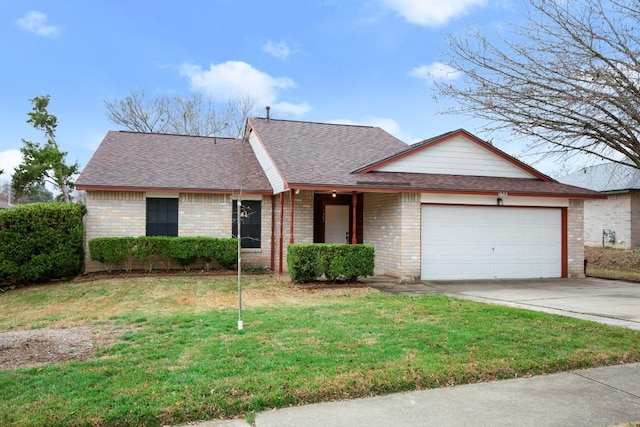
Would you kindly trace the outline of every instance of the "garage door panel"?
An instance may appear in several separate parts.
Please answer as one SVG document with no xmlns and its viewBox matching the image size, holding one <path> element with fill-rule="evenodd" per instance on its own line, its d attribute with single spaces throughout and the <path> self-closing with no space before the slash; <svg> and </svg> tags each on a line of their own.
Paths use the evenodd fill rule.
<svg viewBox="0 0 640 427">
<path fill-rule="evenodd" d="M 422 279 L 475 279 L 560 277 L 562 257 L 561 240 L 561 210 L 556 208 L 473 207 L 466 206 L 423 205 L 422 216 Z"/>
</svg>

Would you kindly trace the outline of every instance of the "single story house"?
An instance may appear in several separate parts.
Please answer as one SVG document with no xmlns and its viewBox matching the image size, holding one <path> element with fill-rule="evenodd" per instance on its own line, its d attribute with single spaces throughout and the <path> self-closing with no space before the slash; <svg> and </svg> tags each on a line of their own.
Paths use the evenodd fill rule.
<svg viewBox="0 0 640 427">
<path fill-rule="evenodd" d="M 579 277 L 583 275 L 583 201 L 603 197 L 598 192 L 559 183 L 461 128 L 409 146 L 378 127 L 272 119 L 268 117 L 248 119 L 243 139 L 153 134 L 109 131 L 76 182 L 76 187 L 87 192 L 86 240 L 101 236 L 134 236 L 156 234 L 228 237 L 232 236 L 236 201 L 241 199 L 243 262 L 267 267 L 281 274 L 287 271 L 286 256 L 288 243 L 366 243 L 375 246 L 375 272 L 408 280 Z M 99 263 L 87 260 L 86 271 L 104 269 Z"/>
<path fill-rule="evenodd" d="M 640 170 L 632 166 L 624 164 L 610 162 L 584 168 L 558 179 L 567 185 L 573 185 L 586 188 L 604 193 L 607 197 L 603 199 L 586 199 L 584 207 L 584 237 L 586 246 L 600 246 L 627 249 L 633 249 L 640 248 Z"/>
</svg>

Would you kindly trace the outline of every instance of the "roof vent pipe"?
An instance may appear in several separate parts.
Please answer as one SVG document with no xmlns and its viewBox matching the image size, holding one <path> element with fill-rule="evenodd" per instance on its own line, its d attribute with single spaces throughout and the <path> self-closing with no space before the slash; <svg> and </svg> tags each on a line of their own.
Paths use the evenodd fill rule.
<svg viewBox="0 0 640 427">
<path fill-rule="evenodd" d="M 266 120 L 267 122 L 270 121 L 270 106 L 266 106 Z"/>
</svg>

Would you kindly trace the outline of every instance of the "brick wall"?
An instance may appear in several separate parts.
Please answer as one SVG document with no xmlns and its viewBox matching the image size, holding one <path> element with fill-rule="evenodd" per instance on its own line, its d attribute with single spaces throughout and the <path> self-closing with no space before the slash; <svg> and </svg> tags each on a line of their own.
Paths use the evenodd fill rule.
<svg viewBox="0 0 640 427">
<path fill-rule="evenodd" d="M 420 195 L 417 193 L 406 193 L 402 195 L 401 213 L 402 221 L 401 227 L 402 243 L 400 256 L 401 260 L 400 276 L 405 280 L 420 280 L 421 276 L 421 210 Z"/>
<path fill-rule="evenodd" d="M 419 194 L 365 193 L 364 198 L 364 220 L 363 237 L 364 243 L 374 245 L 376 254 L 375 261 L 375 273 L 395 276 L 405 280 L 416 280 L 420 278 L 420 225 L 421 217 L 420 198 Z"/>
<path fill-rule="evenodd" d="M 628 249 L 633 249 L 640 248 L 640 193 L 630 193 L 630 213 L 631 211 L 630 220 L 631 237 L 630 244 L 628 245 Z"/>
<path fill-rule="evenodd" d="M 232 209 L 231 198 L 227 195 L 195 194 L 181 194 L 179 202 L 179 212 L 178 216 L 179 224 L 178 236 L 199 236 L 230 237 L 232 228 Z"/>
<path fill-rule="evenodd" d="M 625 193 L 620 194 L 611 194 L 606 199 L 586 200 L 584 207 L 584 244 L 587 246 L 602 246 L 603 242 L 603 230 L 611 230 L 615 232 L 616 241 L 610 244 L 605 237 L 605 246 L 626 249 L 632 249 L 640 245 L 640 230 L 636 231 L 632 236 L 632 223 L 640 224 L 640 203 L 637 194 Z"/>
<path fill-rule="evenodd" d="M 96 237 L 137 237 L 146 235 L 146 200 L 144 192 L 103 192 L 87 191 L 87 214 L 85 218 L 85 272 L 103 271 L 107 268 L 101 263 L 90 260 L 87 242 Z M 231 237 L 232 223 L 232 204 L 233 196 L 204 194 L 180 194 L 178 211 L 179 229 L 179 236 L 190 236 Z M 270 197 L 264 197 L 262 201 L 261 249 L 244 249 L 242 253 L 243 267 L 268 267 L 270 262 L 271 207 Z M 137 265 L 133 268 L 143 268 Z"/>
<path fill-rule="evenodd" d="M 584 230 L 583 226 L 584 214 L 584 201 L 580 199 L 570 199 L 567 211 L 567 223 L 568 275 L 571 278 L 584 278 Z"/>
<path fill-rule="evenodd" d="M 375 249 L 375 274 L 380 275 L 385 274 L 398 276 L 401 268 L 400 256 L 401 248 L 401 218 L 399 214 L 401 203 L 401 194 L 375 193 L 364 193 L 363 243 L 373 245 Z"/>
<path fill-rule="evenodd" d="M 87 211 L 85 218 L 85 272 L 104 271 L 106 266 L 90 259 L 87 241 L 97 237 L 112 237 L 141 236 L 146 234 L 146 207 L 145 192 L 105 192 L 87 191 L 86 203 Z"/>
</svg>

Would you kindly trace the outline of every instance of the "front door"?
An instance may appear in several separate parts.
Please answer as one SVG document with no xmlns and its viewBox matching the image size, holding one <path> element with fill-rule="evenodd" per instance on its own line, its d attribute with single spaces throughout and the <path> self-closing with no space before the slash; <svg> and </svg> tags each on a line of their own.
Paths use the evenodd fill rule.
<svg viewBox="0 0 640 427">
<path fill-rule="evenodd" d="M 349 243 L 349 218 L 350 206 L 346 205 L 325 205 L 325 243 Z"/>
</svg>

